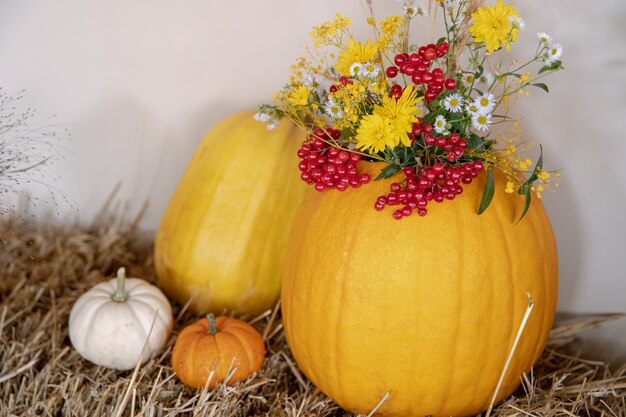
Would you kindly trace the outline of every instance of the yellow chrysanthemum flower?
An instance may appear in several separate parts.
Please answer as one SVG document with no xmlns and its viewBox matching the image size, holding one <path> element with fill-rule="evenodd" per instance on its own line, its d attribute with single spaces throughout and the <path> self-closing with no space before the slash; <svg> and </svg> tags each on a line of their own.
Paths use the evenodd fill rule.
<svg viewBox="0 0 626 417">
<path fill-rule="evenodd" d="M 346 49 L 340 52 L 335 68 L 341 74 L 348 76 L 350 75 L 350 67 L 355 63 L 361 63 L 372 60 L 377 52 L 377 44 L 373 43 L 369 40 L 365 43 L 359 42 L 355 42 L 351 37 L 348 41 L 348 45 Z"/>
<path fill-rule="evenodd" d="M 489 53 L 493 52 L 503 46 L 510 50 L 510 42 L 516 42 L 519 29 L 513 26 L 510 18 L 514 16 L 519 17 L 518 13 L 513 7 L 513 5 L 503 5 L 501 0 L 499 0 L 495 6 L 484 6 L 478 9 L 472 16 L 472 24 L 468 30 L 476 43 L 485 42 L 486 48 Z"/>
<path fill-rule="evenodd" d="M 360 124 L 355 137 L 357 141 L 356 147 L 364 151 L 374 154 L 383 150 L 388 146 L 392 148 L 396 147 L 399 143 L 400 139 L 396 130 L 392 125 L 390 120 L 378 114 L 372 114 L 363 117 Z"/>
<path fill-rule="evenodd" d="M 391 98 L 386 95 L 382 97 L 382 105 L 374 107 L 374 113 L 390 120 L 392 126 L 396 132 L 401 142 L 406 146 L 410 146 L 410 141 L 406 133 L 411 132 L 413 123 L 417 122 L 417 115 L 422 112 L 416 105 L 424 97 L 417 97 L 417 91 L 411 85 L 404 90 L 402 95 L 399 99 Z"/>
<path fill-rule="evenodd" d="M 304 85 L 300 85 L 290 92 L 287 97 L 287 100 L 293 104 L 298 105 L 304 106 L 308 104 L 308 99 L 310 91 L 309 87 Z"/>
</svg>

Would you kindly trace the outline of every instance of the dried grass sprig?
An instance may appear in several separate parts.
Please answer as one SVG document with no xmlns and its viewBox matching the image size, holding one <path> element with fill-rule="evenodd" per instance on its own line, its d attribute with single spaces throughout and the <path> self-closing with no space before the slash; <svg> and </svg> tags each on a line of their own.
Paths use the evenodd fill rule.
<svg viewBox="0 0 626 417">
<path fill-rule="evenodd" d="M 37 111 L 29 107 L 24 108 L 21 102 L 24 96 L 24 90 L 14 95 L 7 92 L 0 86 L 0 215 L 12 214 L 16 212 L 16 196 L 23 196 L 31 194 L 24 189 L 29 185 L 36 185 L 45 189 L 53 204 L 57 205 L 56 197 L 64 199 L 68 204 L 73 205 L 62 192 L 54 187 L 53 183 L 57 178 L 48 168 L 59 159 L 63 159 L 67 151 L 63 145 L 71 136 L 67 127 L 59 124 L 49 124 L 47 120 L 37 120 Z M 42 202 L 35 197 L 35 202 Z"/>
</svg>

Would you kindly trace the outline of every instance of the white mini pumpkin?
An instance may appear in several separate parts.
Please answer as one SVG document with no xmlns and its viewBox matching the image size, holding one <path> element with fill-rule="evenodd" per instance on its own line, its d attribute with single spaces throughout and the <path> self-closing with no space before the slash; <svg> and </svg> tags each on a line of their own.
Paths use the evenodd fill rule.
<svg viewBox="0 0 626 417">
<path fill-rule="evenodd" d="M 141 363 L 144 363 L 163 349 L 171 333 L 173 326 L 173 317 L 169 301 L 158 288 L 138 278 L 125 278 L 125 268 L 119 268 L 117 278 L 98 284 L 81 296 L 74 305 L 70 313 L 69 322 L 69 334 L 72 345 L 82 357 L 96 364 L 110 368 L 121 370 L 133 369 L 138 363 L 142 350 L 146 346 Z"/>
</svg>

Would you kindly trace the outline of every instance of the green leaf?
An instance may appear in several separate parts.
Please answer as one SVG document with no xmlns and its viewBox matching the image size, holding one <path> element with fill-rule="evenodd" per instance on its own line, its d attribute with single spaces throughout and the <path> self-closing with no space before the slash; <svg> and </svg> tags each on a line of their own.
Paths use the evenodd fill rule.
<svg viewBox="0 0 626 417">
<path fill-rule="evenodd" d="M 529 185 L 531 184 L 538 179 L 538 172 L 542 169 L 543 159 L 542 147 L 540 144 L 540 155 L 535 166 L 531 175 L 524 183 L 523 185 Z"/>
<path fill-rule="evenodd" d="M 479 153 L 483 151 L 485 147 L 484 140 L 479 136 L 475 134 L 471 134 L 467 139 L 468 143 L 468 148 L 476 150 Z"/>
<path fill-rule="evenodd" d="M 531 194 L 530 189 L 526 184 L 518 189 L 518 194 L 523 194 L 525 199 L 524 204 L 524 208 L 522 213 L 520 217 L 517 221 L 516 224 L 520 222 L 525 216 L 530 206 L 531 200 Z"/>
<path fill-rule="evenodd" d="M 401 167 L 397 165 L 387 165 L 389 166 L 385 167 L 375 179 L 376 180 L 385 179 L 391 177 L 401 169 Z"/>
<path fill-rule="evenodd" d="M 478 211 L 479 215 L 483 213 L 487 208 L 490 204 L 493 198 L 495 189 L 493 172 L 492 172 L 491 168 L 487 168 L 487 178 L 483 194 Z"/>
<path fill-rule="evenodd" d="M 341 129 L 342 137 L 352 137 L 355 135 L 355 131 L 351 128 L 343 128 L 345 129 Z"/>
<path fill-rule="evenodd" d="M 447 37 L 442 37 L 438 39 L 436 43 L 437 45 L 442 42 L 445 41 L 447 41 Z"/>
<path fill-rule="evenodd" d="M 540 169 L 541 171 L 543 164 L 543 152 L 542 147 L 543 146 L 539 145 L 540 149 L 540 155 L 535 166 L 534 171 L 535 175 Z"/>
<path fill-rule="evenodd" d="M 478 70 L 475 74 L 475 78 L 478 79 L 482 75 L 484 71 L 484 67 L 481 65 L 479 65 Z"/>
<path fill-rule="evenodd" d="M 547 85 L 543 83 L 532 83 L 528 85 L 535 86 L 542 89 L 547 93 L 549 93 L 549 90 Z"/>
<path fill-rule="evenodd" d="M 559 61 L 556 61 L 553 63 L 552 64 L 543 66 L 538 72 L 538 74 L 541 74 L 548 71 L 553 71 L 564 68 L 562 67 L 562 63 L 559 59 Z"/>
<path fill-rule="evenodd" d="M 531 201 L 531 196 L 532 196 L 530 188 L 533 182 L 538 179 L 538 172 L 542 169 L 543 161 L 543 154 L 542 147 L 540 144 L 540 155 L 535 166 L 531 175 L 518 190 L 517 193 L 524 196 L 525 199 L 524 204 L 524 208 L 522 214 L 518 220 L 517 220 L 516 224 L 522 220 L 526 214 L 529 208 Z"/>
<path fill-rule="evenodd" d="M 423 117 L 422 119 L 422 123 L 425 124 L 433 124 L 438 114 L 438 112 L 434 111 L 435 112 L 430 112 Z"/>
</svg>

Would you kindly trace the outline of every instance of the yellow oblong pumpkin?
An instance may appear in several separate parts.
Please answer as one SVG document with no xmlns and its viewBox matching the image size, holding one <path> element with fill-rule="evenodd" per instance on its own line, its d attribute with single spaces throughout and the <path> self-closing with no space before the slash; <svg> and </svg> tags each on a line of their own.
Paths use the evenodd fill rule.
<svg viewBox="0 0 626 417">
<path fill-rule="evenodd" d="M 299 178 L 297 150 L 302 141 L 301 130 L 287 120 L 271 131 L 252 118 L 253 112 L 244 112 L 232 116 L 219 123 L 208 133 L 199 146 L 168 205 L 161 222 L 155 242 L 155 265 L 160 284 L 167 294 L 182 303 L 192 299 L 191 307 L 198 312 L 221 312 L 225 309 L 241 314 L 258 313 L 273 306 L 279 295 L 284 256 L 292 222 L 307 186 Z"/>
<path fill-rule="evenodd" d="M 515 224 L 523 208 L 523 198 L 502 192 L 506 179 L 502 173 L 495 172 L 496 194 L 489 208 L 480 217 L 476 213 L 485 183 L 484 173 L 454 200 L 439 204 L 431 202 L 426 217 L 411 216 L 398 221 L 393 219 L 389 209 L 381 213 L 373 209 L 375 199 L 389 191 L 389 180 L 375 181 L 360 188 L 346 191 L 308 192 L 295 221 L 286 262 L 281 299 L 283 321 L 288 343 L 300 368 L 317 387 L 344 408 L 356 413 L 369 413 L 387 392 L 390 396 L 377 412 L 386 416 L 472 416 L 488 408 L 528 304 L 527 292 L 534 298 L 534 307 L 497 397 L 497 402 L 512 393 L 519 384 L 522 372 L 529 370 L 544 348 L 553 321 L 557 300 L 557 251 L 550 224 L 540 200 L 534 199 L 525 219 Z M 382 168 L 381 164 L 362 162 L 358 166 L 374 178 Z"/>
</svg>

